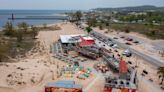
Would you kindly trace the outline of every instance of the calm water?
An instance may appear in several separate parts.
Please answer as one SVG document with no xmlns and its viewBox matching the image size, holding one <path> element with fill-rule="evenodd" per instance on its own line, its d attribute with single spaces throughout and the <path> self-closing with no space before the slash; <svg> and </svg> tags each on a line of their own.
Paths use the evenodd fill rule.
<svg viewBox="0 0 164 92">
<path fill-rule="evenodd" d="M 66 12 L 70 12 L 72 11 L 58 10 L 0 10 L 0 28 L 2 28 L 5 24 L 7 21 L 12 21 L 10 20 L 7 19 L 12 17 L 12 14 L 14 14 L 14 17 L 17 18 L 25 18 L 29 16 L 53 16 L 63 14 Z M 36 25 L 49 24 L 54 23 L 61 22 L 61 20 L 15 20 L 13 21 L 12 22 L 15 27 L 19 22 L 26 22 L 30 25 Z"/>
</svg>

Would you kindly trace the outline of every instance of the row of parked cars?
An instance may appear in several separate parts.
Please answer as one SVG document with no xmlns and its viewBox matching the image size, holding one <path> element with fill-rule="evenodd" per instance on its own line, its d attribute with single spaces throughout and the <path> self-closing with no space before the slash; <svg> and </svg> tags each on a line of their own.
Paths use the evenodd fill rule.
<svg viewBox="0 0 164 92">
<path fill-rule="evenodd" d="M 106 43 L 102 46 L 106 46 L 106 45 L 111 47 L 114 48 L 119 48 L 117 44 L 113 43 L 112 39 L 108 38 L 104 36 L 104 38 L 101 34 L 95 33 L 91 34 L 97 39 L 100 41 L 102 42 L 100 42 L 98 43 L 104 42 L 102 43 Z"/>
<path fill-rule="evenodd" d="M 129 37 L 127 38 L 124 36 L 120 36 L 120 38 L 125 39 L 123 40 L 128 41 L 124 44 L 131 45 L 133 44 L 131 43 L 137 44 L 140 42 L 136 40 L 134 40 L 134 39 Z M 117 37 L 113 37 L 113 39 L 120 39 Z"/>
<path fill-rule="evenodd" d="M 115 43 L 113 42 L 111 38 L 106 37 L 98 33 L 91 33 L 92 37 L 93 36 L 97 39 L 101 41 L 101 42 L 98 42 L 100 43 L 102 42 L 105 43 L 103 46 L 107 46 L 106 45 L 113 48 L 119 48 L 119 46 Z M 132 55 L 131 51 L 128 49 L 126 50 L 125 50 L 122 54 L 128 57 L 131 57 Z M 112 38 L 115 39 L 119 39 L 117 38 Z"/>
</svg>

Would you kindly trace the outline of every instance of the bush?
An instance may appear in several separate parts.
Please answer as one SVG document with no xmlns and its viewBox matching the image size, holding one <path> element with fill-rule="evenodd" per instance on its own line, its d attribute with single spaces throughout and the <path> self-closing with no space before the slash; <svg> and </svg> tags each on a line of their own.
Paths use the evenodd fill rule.
<svg viewBox="0 0 164 92">
<path fill-rule="evenodd" d="M 92 28 L 88 27 L 86 27 L 86 30 L 89 34 L 92 30 Z"/>
<path fill-rule="evenodd" d="M 6 36 L 12 36 L 14 32 L 14 28 L 11 22 L 7 22 L 5 25 L 4 27 L 3 25 L 4 30 L 3 31 Z"/>
<path fill-rule="evenodd" d="M 102 30 L 103 30 L 103 29 L 102 25 L 99 25 L 99 29 Z"/>
<path fill-rule="evenodd" d="M 129 29 L 125 29 L 125 33 L 130 33 L 130 30 Z"/>
</svg>

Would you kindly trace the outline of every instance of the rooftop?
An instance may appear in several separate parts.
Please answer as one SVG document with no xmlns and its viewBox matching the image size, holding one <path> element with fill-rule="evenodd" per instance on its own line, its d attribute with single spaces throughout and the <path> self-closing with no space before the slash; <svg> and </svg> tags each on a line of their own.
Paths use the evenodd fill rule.
<svg viewBox="0 0 164 92">
<path fill-rule="evenodd" d="M 73 81 L 64 80 L 60 80 L 56 82 L 47 83 L 46 82 L 45 87 L 52 87 L 65 88 L 74 88 L 81 89 L 82 88 L 81 85 L 74 84 L 76 83 Z"/>
</svg>

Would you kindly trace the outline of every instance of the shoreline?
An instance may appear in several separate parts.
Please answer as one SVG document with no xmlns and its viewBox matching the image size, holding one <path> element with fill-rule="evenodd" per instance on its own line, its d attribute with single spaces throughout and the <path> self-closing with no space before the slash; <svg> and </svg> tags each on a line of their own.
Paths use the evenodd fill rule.
<svg viewBox="0 0 164 92">
<path fill-rule="evenodd" d="M 62 24 L 63 22 L 62 20 L 61 22 L 57 22 L 51 23 L 46 24 L 46 26 L 49 26 L 47 27 L 59 24 Z M 33 26 L 39 27 L 43 27 L 44 22 L 43 24 L 39 24 L 37 26 L 37 24 Z M 3 31 L 3 27 L 4 26 L 0 27 L 0 32 Z M 17 28 L 17 26 L 14 26 L 14 28 Z M 31 26 L 29 23 L 29 28 Z M 22 22 L 23 22 L 23 21 L 22 20 Z"/>
</svg>

